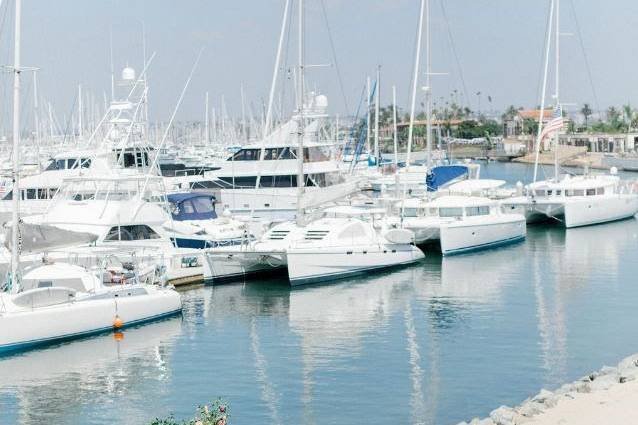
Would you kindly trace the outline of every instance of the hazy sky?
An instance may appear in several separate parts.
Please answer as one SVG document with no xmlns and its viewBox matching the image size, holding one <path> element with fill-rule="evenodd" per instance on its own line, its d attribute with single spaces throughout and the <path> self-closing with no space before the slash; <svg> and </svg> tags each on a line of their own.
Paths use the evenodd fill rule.
<svg viewBox="0 0 638 425">
<path fill-rule="evenodd" d="M 212 103 L 218 105 L 221 95 L 225 96 L 230 114 L 238 115 L 240 108 L 240 84 L 244 85 L 246 96 L 256 110 L 268 94 L 283 9 L 283 0 L 23 0 L 23 64 L 41 67 L 39 87 L 44 97 L 51 100 L 58 116 L 70 113 L 78 82 L 101 98 L 110 85 L 109 28 L 113 28 L 114 55 L 117 73 L 127 62 L 140 70 L 142 58 L 142 21 L 146 28 L 148 52 L 158 53 L 149 73 L 151 88 L 151 117 L 166 120 L 175 103 L 199 49 L 206 48 L 179 115 L 179 119 L 198 119 L 203 116 L 205 90 L 210 92 Z M 549 0 L 432 0 L 432 71 L 448 74 L 433 77 L 435 99 L 449 98 L 453 89 L 463 92 L 462 73 L 472 109 L 478 108 L 476 92 L 482 92 L 482 110 L 488 109 L 487 94 L 493 98 L 493 108 L 500 109 L 509 104 L 532 106 L 537 104 L 546 21 Z M 638 106 L 636 79 L 636 50 L 638 2 L 631 0 L 562 0 L 563 31 L 575 35 L 562 37 L 562 77 L 561 98 L 568 103 L 596 102 L 586 68 L 581 41 L 586 51 L 600 107 L 631 101 Z M 384 103 L 390 102 L 390 85 L 396 84 L 400 104 L 407 106 L 413 62 L 419 0 L 324 0 L 350 112 L 357 106 L 366 75 L 373 75 L 377 64 L 382 66 L 382 96 Z M 320 0 L 307 0 L 307 62 L 313 64 L 334 63 Z M 309 85 L 328 95 L 332 112 L 344 114 L 345 109 L 336 71 L 335 67 L 311 69 L 308 76 Z M 13 7 L 7 10 L 5 1 L 1 9 L 0 56 L 2 63 L 11 63 Z M 296 37 L 290 39 L 288 65 L 295 63 Z M 583 39 L 578 37 L 572 4 L 575 8 Z M 453 38 L 460 68 L 452 54 L 450 33 Z M 30 82 L 25 82 L 25 92 L 30 91 Z M 8 97 L 5 87 L 0 95 Z M 447 16 L 444 20 L 442 3 Z"/>
</svg>

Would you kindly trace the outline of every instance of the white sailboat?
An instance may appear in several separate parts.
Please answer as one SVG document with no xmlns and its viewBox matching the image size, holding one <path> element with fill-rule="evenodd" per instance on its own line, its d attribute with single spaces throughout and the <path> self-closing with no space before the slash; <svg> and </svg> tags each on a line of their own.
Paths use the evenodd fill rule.
<svg viewBox="0 0 638 425">
<path fill-rule="evenodd" d="M 37 265 L 20 276 L 19 196 L 12 199 L 13 207 L 11 248 L 11 272 L 8 282 L 8 292 L 0 293 L 0 353 L 26 349 L 42 344 L 79 337 L 175 314 L 181 311 L 181 297 L 171 287 L 140 284 L 136 275 L 128 276 L 130 281 L 121 280 L 115 285 L 104 284 L 104 269 L 90 270 L 79 266 L 63 263 Z M 13 118 L 13 187 L 19 187 L 20 95 L 20 44 L 21 0 L 16 0 L 15 6 L 14 91 Z"/>
<path fill-rule="evenodd" d="M 536 143 L 536 157 L 533 182 L 526 187 L 524 195 L 502 201 L 503 210 L 525 214 L 528 223 L 550 218 L 558 220 L 567 228 L 598 224 L 633 217 L 638 211 L 638 194 L 634 193 L 633 186 L 621 180 L 615 168 L 611 169 L 609 174 L 589 174 L 586 169 L 586 175 L 579 176 L 561 175 L 558 156 L 559 132 L 563 126 L 562 110 L 559 97 L 560 75 L 560 0 L 553 0 L 549 19 L 550 23 L 554 22 L 555 60 L 555 110 L 554 119 L 547 124 L 547 129 L 543 129 L 543 121 L 539 117 L 539 128 Z M 537 182 L 539 152 L 544 137 L 553 134 L 555 155 L 554 168 L 554 178 Z M 545 64 L 541 105 L 541 114 L 544 109 L 552 31 L 551 24 L 548 29 L 545 56 Z"/>
<path fill-rule="evenodd" d="M 431 152 L 432 144 L 431 119 L 432 102 L 431 89 L 431 61 L 429 0 L 423 0 L 421 21 L 425 12 L 427 63 L 426 77 L 427 133 L 427 167 L 428 173 L 424 178 L 423 187 L 427 179 L 427 193 L 419 198 L 405 199 L 405 187 L 402 200 L 395 205 L 397 213 L 386 218 L 386 225 L 399 229 L 404 229 L 414 232 L 416 244 L 424 244 L 438 241 L 443 255 L 458 254 L 492 247 L 521 240 L 526 236 L 525 219 L 521 214 L 504 213 L 500 211 L 498 203 L 482 196 L 460 196 L 454 193 L 474 192 L 478 189 L 491 188 L 502 183 L 490 180 L 483 182 L 478 179 L 478 167 L 473 176 L 469 164 L 452 166 L 432 167 Z M 423 28 L 420 22 L 419 29 L 414 73 L 413 78 L 416 82 L 419 71 L 420 41 Z M 413 84 L 412 103 L 408 153 L 411 148 L 415 101 L 417 84 Z"/>
<path fill-rule="evenodd" d="M 231 271 L 247 274 L 252 272 L 287 267 L 290 285 L 300 285 L 330 279 L 336 279 L 368 271 L 414 263 L 422 259 L 424 255 L 414 244 L 411 232 L 403 230 L 393 230 L 386 234 L 380 234 L 373 224 L 359 217 L 360 213 L 344 216 L 329 216 L 336 211 L 327 210 L 325 217 L 315 220 L 309 219 L 306 209 L 317 206 L 329 199 L 306 189 L 304 174 L 304 156 L 296 155 L 296 221 L 281 223 L 271 228 L 264 236 L 249 247 L 223 251 L 211 250 L 207 252 L 207 266 L 212 273 L 219 273 L 213 258 L 225 255 L 228 261 L 220 266 L 227 272 L 229 264 L 234 264 Z M 299 14 L 299 24 L 297 90 L 297 110 L 293 118 L 296 122 L 297 134 L 296 152 L 304 152 L 305 132 L 307 122 L 305 92 L 304 36 L 304 3 L 300 0 L 298 4 Z"/>
</svg>

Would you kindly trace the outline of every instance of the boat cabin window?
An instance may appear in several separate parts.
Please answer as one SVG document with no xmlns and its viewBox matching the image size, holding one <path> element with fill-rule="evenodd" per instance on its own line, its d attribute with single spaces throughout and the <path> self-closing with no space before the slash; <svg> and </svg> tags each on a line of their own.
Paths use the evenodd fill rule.
<svg viewBox="0 0 638 425">
<path fill-rule="evenodd" d="M 117 152 L 117 162 L 122 163 L 125 168 L 142 167 L 146 167 L 150 165 L 149 157 L 147 152 L 143 152 L 138 150 L 132 151 L 128 151 L 122 152 L 121 150 Z"/>
<path fill-rule="evenodd" d="M 576 189 L 578 190 L 574 190 L 574 195 L 572 196 L 583 196 L 585 195 L 585 191 L 582 189 Z"/>
<path fill-rule="evenodd" d="M 212 198 L 206 197 L 198 197 L 191 200 L 195 209 L 199 213 L 209 213 L 215 211 L 214 203 Z"/>
<path fill-rule="evenodd" d="M 158 239 L 161 237 L 152 229 L 146 225 L 128 225 L 126 226 L 115 226 L 111 228 L 104 240 L 105 241 L 132 241 L 141 240 Z"/>
<path fill-rule="evenodd" d="M 462 217 L 463 215 L 463 208 L 459 207 L 449 207 L 445 208 L 441 207 L 443 208 L 439 208 L 439 216 L 442 217 Z"/>
<path fill-rule="evenodd" d="M 260 149 L 242 149 L 236 153 L 229 159 L 235 161 L 250 161 L 259 160 L 260 153 Z"/>
<path fill-rule="evenodd" d="M 596 189 L 597 196 L 598 195 L 602 195 L 606 192 L 605 191 L 603 187 L 600 187 Z"/>
<path fill-rule="evenodd" d="M 591 189 L 587 189 L 586 192 L 587 196 L 592 196 L 596 195 L 596 189 L 592 189 L 594 188 Z"/>
<path fill-rule="evenodd" d="M 559 196 L 561 196 L 562 192 L 562 190 L 558 189 L 556 191 L 556 195 Z"/>
<path fill-rule="evenodd" d="M 196 212 L 195 211 L 194 207 L 190 201 L 185 201 L 181 204 L 183 212 L 183 213 L 188 214 L 193 214 Z"/>
<path fill-rule="evenodd" d="M 76 164 L 79 160 L 80 165 L 79 166 L 81 168 L 89 168 L 91 163 L 91 158 L 79 158 L 81 159 L 73 158 L 66 158 L 64 159 L 60 159 L 52 161 L 46 169 L 48 171 L 52 170 L 56 170 L 71 169 L 78 166 Z"/>
<path fill-rule="evenodd" d="M 406 217 L 417 217 L 418 209 L 416 208 L 404 208 L 403 211 L 403 216 Z"/>
<path fill-rule="evenodd" d="M 537 190 L 539 189 L 535 190 L 535 195 L 541 197 L 546 196 L 546 191 L 544 190 Z"/>
<path fill-rule="evenodd" d="M 467 207 L 466 210 L 466 215 L 469 216 L 476 216 L 489 215 L 490 211 L 490 207 L 488 206 L 480 206 L 476 207 Z"/>
</svg>

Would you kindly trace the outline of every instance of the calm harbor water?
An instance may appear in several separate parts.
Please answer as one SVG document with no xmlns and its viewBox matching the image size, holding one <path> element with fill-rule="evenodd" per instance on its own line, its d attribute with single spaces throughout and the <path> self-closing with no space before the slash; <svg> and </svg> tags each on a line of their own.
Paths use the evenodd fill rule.
<svg viewBox="0 0 638 425">
<path fill-rule="evenodd" d="M 424 263 L 398 271 L 292 290 L 279 280 L 196 288 L 184 292 L 184 316 L 124 331 L 122 339 L 109 334 L 0 359 L 0 424 L 81 424 L 144 424 L 156 416 L 191 417 L 197 404 L 222 396 L 231 404 L 231 424 L 419 423 L 450 424 L 476 416 L 484 416 L 501 404 L 516 404 L 541 389 L 554 387 L 638 351 L 638 281 L 638 222 L 634 219 L 593 227 L 565 230 L 558 226 L 530 226 L 526 242 L 476 254 L 446 258 L 430 253 Z M 491 163 L 483 168 L 482 176 L 526 181 L 532 176 L 529 166 Z"/>
</svg>

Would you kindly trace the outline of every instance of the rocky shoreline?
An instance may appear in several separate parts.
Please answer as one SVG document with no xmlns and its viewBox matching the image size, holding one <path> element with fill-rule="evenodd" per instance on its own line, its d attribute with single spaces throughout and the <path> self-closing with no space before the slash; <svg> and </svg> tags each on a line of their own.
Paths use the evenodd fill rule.
<svg viewBox="0 0 638 425">
<path fill-rule="evenodd" d="M 638 404 L 638 353 L 624 359 L 615 367 L 606 366 L 573 382 L 562 386 L 554 391 L 542 390 L 536 395 L 526 400 L 517 407 L 502 406 L 492 411 L 488 418 L 481 419 L 477 418 L 473 419 L 469 422 L 462 422 L 457 425 L 488 425 L 549 424 L 583 424 L 583 418 L 601 416 L 605 418 L 605 425 L 636 423 L 636 421 L 628 422 L 627 410 L 638 410 L 629 406 Z M 638 411 L 632 414 L 638 415 Z"/>
</svg>

